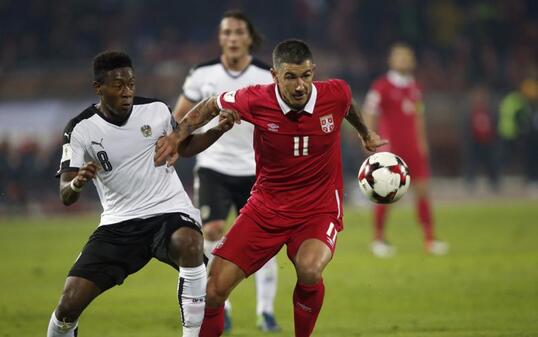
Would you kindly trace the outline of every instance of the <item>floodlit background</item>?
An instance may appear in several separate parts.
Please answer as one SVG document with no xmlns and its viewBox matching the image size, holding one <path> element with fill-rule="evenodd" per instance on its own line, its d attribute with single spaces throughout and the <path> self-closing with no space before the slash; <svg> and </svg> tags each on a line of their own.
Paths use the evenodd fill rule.
<svg viewBox="0 0 538 337">
<path fill-rule="evenodd" d="M 77 204 L 65 209 L 58 197 L 58 181 L 53 177 L 59 165 L 62 131 L 68 121 L 94 101 L 91 64 L 94 55 L 106 49 L 122 49 L 132 56 L 137 77 L 137 95 L 164 99 L 173 108 L 190 67 L 219 55 L 216 34 L 221 14 L 227 9 L 242 8 L 267 39 L 256 56 L 269 63 L 271 50 L 278 41 L 292 37 L 304 39 L 313 49 L 318 79 L 343 78 L 351 85 L 355 99 L 362 101 L 371 82 L 386 71 L 386 54 L 391 43 L 403 39 L 416 49 L 418 60 L 417 78 L 425 92 L 427 130 L 430 143 L 435 215 L 439 236 L 451 243 L 451 255 L 438 259 L 425 256 L 415 220 L 411 195 L 405 197 L 391 214 L 388 237 L 400 249 L 392 260 L 377 260 L 368 251 L 371 232 L 370 204 L 359 195 L 355 177 L 364 156 L 356 136 L 348 130 L 342 134 L 346 183 L 346 229 L 340 236 L 336 257 L 327 272 L 327 299 L 314 336 L 538 336 L 538 67 L 538 2 L 533 0 L 364 0 L 180 1 L 104 0 L 84 1 L 0 0 L 0 261 L 0 336 L 43 336 L 68 269 L 97 222 L 100 206 L 92 187 Z M 153 262 L 147 269 L 129 279 L 127 284 L 106 294 L 82 317 L 81 336 L 178 336 L 174 291 L 175 275 L 166 267 Z M 253 287 L 247 282 L 237 290 L 234 311 L 236 336 L 255 336 Z M 295 278 L 286 256 L 281 256 L 280 290 L 277 302 L 277 316 L 285 329 L 281 336 L 292 335 L 291 294 Z M 187 190 L 192 191 L 192 160 L 182 158 L 176 168 Z M 516 91 L 525 95 L 520 107 L 512 116 L 502 104 L 506 97 Z M 494 135 L 488 139 L 478 139 L 473 132 L 482 123 L 492 123 Z M 516 132 L 500 134 L 497 127 L 504 118 L 515 120 Z M 477 111 L 487 110 L 487 121 L 477 121 L 472 118 Z"/>
</svg>

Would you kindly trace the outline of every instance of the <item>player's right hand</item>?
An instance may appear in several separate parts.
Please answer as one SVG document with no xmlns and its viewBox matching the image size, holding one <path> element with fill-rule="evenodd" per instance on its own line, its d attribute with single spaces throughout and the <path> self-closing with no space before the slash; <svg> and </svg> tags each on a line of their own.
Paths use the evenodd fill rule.
<svg viewBox="0 0 538 337">
<path fill-rule="evenodd" d="M 100 166 L 96 163 L 92 161 L 91 161 L 84 163 L 80 169 L 78 171 L 77 175 L 75 176 L 73 184 L 78 188 L 82 188 L 85 184 L 93 179 L 100 168 Z"/>
</svg>

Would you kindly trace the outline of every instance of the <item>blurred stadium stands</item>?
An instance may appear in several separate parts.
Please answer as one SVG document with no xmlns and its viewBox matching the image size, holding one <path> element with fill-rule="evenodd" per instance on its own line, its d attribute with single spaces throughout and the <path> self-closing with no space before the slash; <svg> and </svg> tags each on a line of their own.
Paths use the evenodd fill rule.
<svg viewBox="0 0 538 337">
<path fill-rule="evenodd" d="M 497 173 L 526 176 L 530 180 L 536 179 L 538 152 L 534 150 L 538 131 L 538 102 L 530 100 L 528 114 L 518 124 L 527 127 L 508 143 L 495 136 L 488 140 L 489 150 L 474 141 L 471 125 L 478 87 L 487 93 L 484 107 L 497 125 L 499 105 L 504 96 L 520 87 L 525 78 L 538 78 L 538 2 L 531 0 L 496 1 L 480 0 L 273 0 L 270 5 L 260 1 L 169 1 L 115 0 L 75 1 L 7 0 L 0 3 L 0 212 L 55 211 L 63 208 L 57 200 L 57 182 L 54 175 L 60 156 L 60 136 L 66 122 L 94 100 L 91 84 L 91 63 L 93 55 L 105 49 L 123 49 L 133 57 L 137 74 L 139 95 L 160 97 L 173 106 L 180 91 L 183 80 L 191 66 L 219 55 L 215 31 L 222 12 L 231 8 L 244 9 L 267 39 L 258 56 L 269 63 L 271 49 L 277 41 L 292 37 L 304 39 L 313 47 L 318 79 L 337 77 L 345 79 L 350 83 L 357 99 L 361 100 L 372 80 L 386 70 L 386 52 L 391 43 L 398 40 L 407 41 L 416 48 L 419 62 L 417 77 L 426 92 L 426 111 L 434 175 L 444 177 L 465 177 L 472 182 L 482 153 L 491 150 L 495 160 L 484 165 Z M 356 149 L 357 140 L 353 134 L 344 134 L 345 174 L 351 182 L 363 157 Z M 182 160 L 178 165 L 178 171 L 188 188 L 192 177 L 192 160 Z M 510 150 L 501 152 L 501 143 Z"/>
</svg>

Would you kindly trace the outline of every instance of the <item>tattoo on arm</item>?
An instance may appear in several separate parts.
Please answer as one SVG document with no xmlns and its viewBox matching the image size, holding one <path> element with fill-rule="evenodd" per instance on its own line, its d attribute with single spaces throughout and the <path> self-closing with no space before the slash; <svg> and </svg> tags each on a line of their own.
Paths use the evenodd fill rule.
<svg viewBox="0 0 538 337">
<path fill-rule="evenodd" d="M 219 109 L 216 103 L 216 97 L 211 97 L 204 100 L 199 103 L 184 116 L 181 120 L 178 125 L 177 132 L 182 133 L 189 135 L 195 130 L 199 128 L 207 123 L 219 114 Z"/>
<path fill-rule="evenodd" d="M 348 112 L 346 119 L 358 132 L 362 138 L 366 137 L 368 134 L 369 130 L 365 123 L 360 109 L 358 103 L 354 100 L 352 100 L 352 103 Z"/>
</svg>

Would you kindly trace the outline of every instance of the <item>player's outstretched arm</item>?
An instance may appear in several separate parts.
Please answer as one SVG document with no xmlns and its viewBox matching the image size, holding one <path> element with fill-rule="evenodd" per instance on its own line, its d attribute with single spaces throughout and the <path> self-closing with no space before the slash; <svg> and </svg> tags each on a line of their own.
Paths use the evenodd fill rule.
<svg viewBox="0 0 538 337">
<path fill-rule="evenodd" d="M 193 134 L 188 137 L 182 142 L 180 144 L 178 148 L 178 155 L 185 157 L 191 157 L 205 150 L 220 138 L 224 133 L 232 128 L 235 121 L 238 117 L 236 112 L 228 110 L 222 110 L 219 115 L 219 121 L 218 125 L 201 134 Z"/>
<path fill-rule="evenodd" d="M 374 152 L 379 147 L 388 144 L 388 141 L 380 138 L 375 132 L 369 129 L 365 123 L 360 109 L 358 103 L 354 99 L 346 116 L 346 120 L 357 130 L 365 148 L 369 151 Z"/>
<path fill-rule="evenodd" d="M 154 159 L 155 165 L 159 166 L 165 163 L 171 164 L 170 160 L 179 151 L 179 145 L 197 129 L 209 122 L 212 119 L 219 114 L 220 110 L 217 105 L 217 97 L 210 97 L 200 102 L 189 111 L 181 120 L 178 124 L 178 127 L 169 135 L 165 137 L 161 137 L 157 142 L 156 151 Z M 237 119 L 233 121 L 239 123 L 238 113 L 233 116 Z"/>
<path fill-rule="evenodd" d="M 89 162 L 85 163 L 77 172 L 62 172 L 60 179 L 60 197 L 64 205 L 68 206 L 74 203 L 78 200 L 80 193 L 87 182 L 91 181 L 95 176 L 99 168 L 99 166 L 94 162 Z"/>
</svg>

